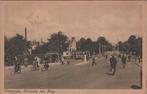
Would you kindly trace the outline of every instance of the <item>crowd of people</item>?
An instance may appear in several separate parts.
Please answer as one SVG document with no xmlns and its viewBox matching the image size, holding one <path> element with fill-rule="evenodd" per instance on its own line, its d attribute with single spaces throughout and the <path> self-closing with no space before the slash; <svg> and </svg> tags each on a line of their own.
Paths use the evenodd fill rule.
<svg viewBox="0 0 147 94">
<path fill-rule="evenodd" d="M 134 57 L 136 63 L 140 63 L 141 62 L 141 58 L 140 57 L 136 57 L 135 55 L 135 57 L 132 55 L 123 54 L 113 55 L 113 53 L 110 57 L 110 71 L 112 75 L 115 75 L 117 64 L 119 62 L 123 63 L 122 64 L 122 69 L 126 69 L 125 68 L 128 62 L 129 64 Z"/>
<path fill-rule="evenodd" d="M 117 60 L 120 60 L 122 64 L 122 65 L 123 70 L 126 66 L 126 63 L 129 62 L 131 62 L 132 57 L 131 55 L 121 54 L 106 54 L 105 57 L 105 59 L 109 61 L 110 63 L 109 62 L 110 66 L 110 71 L 112 75 L 115 75 L 116 71 L 117 64 L 119 61 Z M 39 69 L 43 71 L 44 69 L 44 71 L 49 69 L 49 60 L 47 56 L 43 56 L 45 57 L 43 58 L 42 59 L 37 56 L 35 56 L 33 60 L 31 69 L 32 71 L 39 70 Z M 15 72 L 21 72 L 21 65 L 18 60 L 17 56 L 15 56 L 15 60 L 14 69 Z M 91 61 L 90 61 L 92 66 L 96 66 L 97 65 L 96 62 L 96 55 L 94 55 L 91 57 Z M 61 56 L 57 61 L 61 63 L 63 65 L 65 64 L 65 60 L 63 56 Z M 136 58 L 138 59 L 134 59 L 140 63 L 141 62 L 141 58 L 139 57 Z M 68 60 L 67 59 L 66 64 L 70 64 L 70 61 Z"/>
<path fill-rule="evenodd" d="M 105 62 L 109 62 L 110 68 L 110 73 L 111 75 L 115 75 L 116 71 L 117 64 L 118 62 L 121 63 L 122 67 L 122 69 L 125 69 L 127 64 L 128 63 L 133 61 L 130 60 L 134 59 L 134 62 L 139 63 L 141 63 L 141 59 L 139 55 L 138 57 L 136 56 L 124 54 L 118 53 L 120 54 L 116 53 L 118 54 L 114 53 L 116 54 L 113 53 L 108 54 L 103 55 L 105 58 Z M 91 61 L 91 65 L 94 66 L 95 64 L 95 67 L 97 62 L 96 61 L 96 56 L 94 56 L 96 55 L 92 56 Z"/>
<path fill-rule="evenodd" d="M 44 58 L 40 58 L 37 56 L 35 56 L 32 62 L 32 65 L 31 70 L 34 71 L 39 70 L 39 69 L 43 71 L 48 70 L 49 69 L 49 65 L 50 61 L 48 57 L 46 56 L 42 57 Z M 21 67 L 22 63 L 20 63 L 17 56 L 15 56 L 14 71 L 16 73 L 22 72 L 21 71 Z M 63 56 L 62 56 L 57 60 L 56 58 L 56 62 L 58 62 L 62 64 L 63 66 L 65 63 L 65 61 Z M 24 66 L 27 67 L 26 61 L 27 62 L 29 62 L 25 60 L 27 59 L 24 58 Z M 68 66 L 70 63 L 70 62 L 68 59 L 67 62 Z"/>
</svg>

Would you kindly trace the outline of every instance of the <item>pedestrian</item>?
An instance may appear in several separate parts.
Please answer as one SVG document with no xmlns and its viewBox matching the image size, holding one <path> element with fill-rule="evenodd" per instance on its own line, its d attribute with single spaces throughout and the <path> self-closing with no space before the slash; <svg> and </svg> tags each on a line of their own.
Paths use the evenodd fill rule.
<svg viewBox="0 0 147 94">
<path fill-rule="evenodd" d="M 115 76 L 117 62 L 116 58 L 112 55 L 112 57 L 110 59 L 110 65 L 111 69 L 110 70 L 113 76 L 114 74 Z"/>
<path fill-rule="evenodd" d="M 105 56 L 105 59 L 109 58 L 108 57 L 107 53 Z"/>
<path fill-rule="evenodd" d="M 38 68 L 39 67 L 40 59 L 37 55 L 35 58 L 35 59 L 37 67 Z"/>
<path fill-rule="evenodd" d="M 67 62 L 68 66 L 70 63 L 70 61 L 68 59 Z"/>
<path fill-rule="evenodd" d="M 64 65 L 64 58 L 65 57 L 61 56 L 61 60 L 60 60 L 62 65 Z"/>
<path fill-rule="evenodd" d="M 132 61 L 131 60 L 131 55 L 128 55 L 128 62 Z"/>
<path fill-rule="evenodd" d="M 46 55 L 44 58 L 44 69 L 47 70 L 48 70 L 49 67 L 48 63 L 48 59 Z"/>
<path fill-rule="evenodd" d="M 121 61 L 122 59 L 122 67 L 125 68 L 126 66 L 126 57 L 127 56 L 123 55 Z"/>
<path fill-rule="evenodd" d="M 94 66 L 95 65 L 96 67 L 95 55 L 94 57 L 93 55 L 92 60 L 92 66 Z"/>
<path fill-rule="evenodd" d="M 17 61 L 17 56 L 15 56 L 14 59 L 14 72 L 17 72 L 17 65 L 18 59 Z"/>
<path fill-rule="evenodd" d="M 138 63 L 142 62 L 141 61 L 141 57 L 139 55 L 138 57 Z"/>
<path fill-rule="evenodd" d="M 28 65 L 28 57 L 26 56 L 24 56 L 24 66 L 27 67 Z"/>
<path fill-rule="evenodd" d="M 37 70 L 37 62 L 36 58 L 34 58 L 32 66 L 33 66 L 32 70 L 34 71 Z"/>
<path fill-rule="evenodd" d="M 15 57 L 15 61 L 14 70 L 15 74 L 17 72 L 21 72 L 21 66 L 19 62 L 18 63 L 18 59 L 16 55 Z"/>
<path fill-rule="evenodd" d="M 119 52 L 118 57 L 120 60 L 121 58 L 121 54 Z"/>
</svg>

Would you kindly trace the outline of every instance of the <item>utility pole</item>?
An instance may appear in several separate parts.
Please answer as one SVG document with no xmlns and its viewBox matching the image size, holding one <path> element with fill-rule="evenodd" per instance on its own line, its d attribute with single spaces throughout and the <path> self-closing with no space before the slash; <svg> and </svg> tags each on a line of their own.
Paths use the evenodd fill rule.
<svg viewBox="0 0 147 94">
<path fill-rule="evenodd" d="M 101 43 L 99 43 L 99 54 L 101 54 Z"/>
<path fill-rule="evenodd" d="M 27 41 L 27 27 L 25 27 L 25 41 Z"/>
<path fill-rule="evenodd" d="M 25 54 L 27 54 L 27 27 L 25 27 Z"/>
<path fill-rule="evenodd" d="M 27 50 L 27 27 L 25 27 L 25 44 L 24 57 L 24 64 L 27 68 L 28 62 L 27 53 L 28 55 Z"/>
<path fill-rule="evenodd" d="M 60 36 L 60 32 L 62 31 L 59 31 L 58 34 L 58 57 L 60 61 L 61 57 L 61 44 L 60 41 L 61 43 Z"/>
</svg>

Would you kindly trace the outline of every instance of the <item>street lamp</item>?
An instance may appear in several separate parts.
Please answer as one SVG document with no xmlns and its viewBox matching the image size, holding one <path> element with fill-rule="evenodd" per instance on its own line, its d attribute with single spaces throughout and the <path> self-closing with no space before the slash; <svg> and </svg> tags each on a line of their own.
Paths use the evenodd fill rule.
<svg viewBox="0 0 147 94">
<path fill-rule="evenodd" d="M 101 43 L 99 43 L 99 54 L 101 54 Z"/>
</svg>

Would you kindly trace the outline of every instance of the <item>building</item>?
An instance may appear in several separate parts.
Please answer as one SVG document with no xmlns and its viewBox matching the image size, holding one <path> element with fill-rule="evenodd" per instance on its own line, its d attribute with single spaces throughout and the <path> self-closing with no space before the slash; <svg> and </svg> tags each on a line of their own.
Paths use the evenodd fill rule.
<svg viewBox="0 0 147 94">
<path fill-rule="evenodd" d="M 74 57 L 75 53 L 77 49 L 76 40 L 73 36 L 72 38 L 69 42 L 68 50 L 63 52 L 63 57 L 67 58 L 72 57 Z"/>
<path fill-rule="evenodd" d="M 84 57 L 85 54 L 87 57 L 90 57 L 90 52 L 88 51 L 83 51 L 85 52 L 81 51 L 77 51 L 77 44 L 76 46 L 77 43 L 75 38 L 73 36 L 70 42 L 69 41 L 69 46 L 68 50 L 63 52 L 63 57 L 68 58 L 79 59 L 83 59 Z"/>
<path fill-rule="evenodd" d="M 73 52 L 77 50 L 76 40 L 73 36 L 69 44 L 69 51 Z"/>
<path fill-rule="evenodd" d="M 63 57 L 68 58 L 70 58 L 72 55 L 70 51 L 64 51 L 63 53 Z"/>
<path fill-rule="evenodd" d="M 32 41 L 31 44 L 32 51 L 33 50 L 35 50 L 40 44 L 40 43 L 36 41 Z"/>
</svg>

